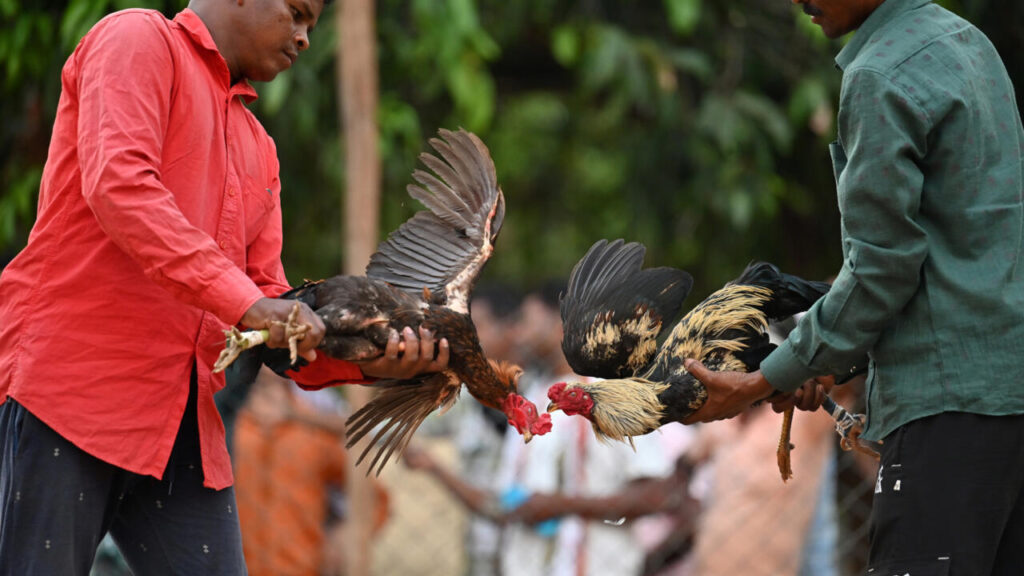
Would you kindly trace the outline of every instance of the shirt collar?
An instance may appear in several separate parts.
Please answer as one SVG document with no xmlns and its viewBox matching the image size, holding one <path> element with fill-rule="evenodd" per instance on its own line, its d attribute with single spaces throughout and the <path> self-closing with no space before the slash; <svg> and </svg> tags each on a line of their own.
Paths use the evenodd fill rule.
<svg viewBox="0 0 1024 576">
<path fill-rule="evenodd" d="M 868 17 L 855 32 L 853 37 L 843 48 L 835 58 L 836 65 L 841 69 L 845 69 L 856 57 L 874 33 L 878 30 L 887 22 L 899 15 L 930 3 L 933 0 L 884 0 Z"/>
<path fill-rule="evenodd" d="M 250 103 L 258 98 L 258 94 L 246 78 L 233 85 L 230 85 L 230 71 L 225 60 L 216 45 L 206 25 L 196 13 L 190 9 L 186 8 L 175 16 L 174 21 L 181 26 L 196 45 L 203 49 L 213 53 L 221 69 L 221 76 L 229 87 L 230 96 L 241 96 L 246 103 Z"/>
</svg>

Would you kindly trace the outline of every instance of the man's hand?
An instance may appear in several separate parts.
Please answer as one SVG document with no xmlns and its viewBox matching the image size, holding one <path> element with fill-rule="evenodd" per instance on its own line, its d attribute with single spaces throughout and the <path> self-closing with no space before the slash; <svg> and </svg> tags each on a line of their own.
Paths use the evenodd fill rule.
<svg viewBox="0 0 1024 576">
<path fill-rule="evenodd" d="M 357 363 L 364 375 L 388 379 L 405 379 L 424 373 L 440 372 L 447 368 L 450 354 L 448 341 L 444 338 L 440 339 L 435 358 L 435 343 L 434 334 L 421 326 L 418 337 L 411 327 L 406 327 L 399 338 L 398 332 L 392 332 L 383 355 L 372 360 Z"/>
<path fill-rule="evenodd" d="M 835 376 L 827 375 L 807 380 L 802 386 L 791 394 L 784 394 L 771 398 L 772 409 L 777 413 L 781 413 L 793 407 L 803 411 L 814 411 L 821 407 L 826 395 L 831 391 L 835 384 Z"/>
<path fill-rule="evenodd" d="M 285 331 L 284 325 L 296 304 L 300 307 L 296 323 L 308 325 L 311 329 L 298 341 L 298 349 L 299 355 L 309 361 L 315 360 L 316 356 L 315 348 L 320 344 L 325 334 L 325 326 L 321 318 L 308 306 L 298 301 L 270 298 L 261 298 L 248 309 L 241 319 L 241 323 L 248 328 L 259 330 L 264 329 L 269 330 L 270 338 L 266 345 L 270 348 L 288 348 L 289 344 Z"/>
<path fill-rule="evenodd" d="M 685 369 L 706 386 L 708 393 L 708 398 L 703 406 L 684 420 L 684 424 L 690 424 L 731 418 L 741 413 L 753 404 L 770 396 L 775 391 L 759 371 L 748 373 L 730 371 L 722 372 L 712 372 L 697 360 L 689 359 L 685 361 Z"/>
</svg>

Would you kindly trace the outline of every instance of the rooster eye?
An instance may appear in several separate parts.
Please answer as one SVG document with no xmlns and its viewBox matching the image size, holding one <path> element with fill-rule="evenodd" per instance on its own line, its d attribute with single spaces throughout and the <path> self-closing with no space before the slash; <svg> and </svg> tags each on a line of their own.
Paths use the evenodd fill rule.
<svg viewBox="0 0 1024 576">
<path fill-rule="evenodd" d="M 572 398 L 576 398 L 577 394 L 577 392 L 575 391 L 573 391 L 569 393 L 569 397 Z"/>
</svg>

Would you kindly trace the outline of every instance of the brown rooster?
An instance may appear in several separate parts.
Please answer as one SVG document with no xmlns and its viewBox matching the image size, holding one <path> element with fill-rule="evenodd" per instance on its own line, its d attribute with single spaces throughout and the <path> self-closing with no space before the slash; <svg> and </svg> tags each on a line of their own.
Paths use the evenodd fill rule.
<svg viewBox="0 0 1024 576">
<path fill-rule="evenodd" d="M 774 265 L 754 262 L 737 278 L 709 296 L 677 322 L 660 346 L 657 341 L 667 321 L 675 317 L 693 282 L 688 273 L 670 268 L 641 269 L 645 249 L 641 244 L 598 241 L 574 268 L 560 308 L 564 324 L 563 352 L 576 373 L 605 380 L 554 384 L 549 390 L 549 411 L 559 410 L 589 419 L 598 437 L 624 441 L 650 432 L 669 422 L 680 422 L 701 407 L 708 396 L 704 385 L 685 370 L 683 363 L 686 358 L 697 358 L 710 370 L 752 371 L 774 348 L 768 337 L 769 321 L 782 319 L 807 309 L 830 288 L 826 283 L 808 281 L 780 272 Z"/>
<path fill-rule="evenodd" d="M 476 135 L 463 131 L 440 130 L 440 137 L 429 141 L 440 157 L 423 153 L 419 159 L 434 173 L 416 170 L 407 192 L 429 208 L 414 215 L 377 247 L 364 276 L 342 275 L 298 287 L 281 296 L 305 302 L 323 319 L 327 332 L 319 347 L 332 358 L 350 361 L 370 360 L 383 354 L 389 335 L 406 327 L 423 327 L 448 340 L 451 354 L 447 371 L 401 380 L 382 380 L 372 384 L 379 394 L 348 419 L 348 447 L 381 425 L 356 463 L 361 462 L 375 444 L 379 448 L 368 469 L 379 474 L 390 457 L 403 449 L 424 419 L 435 410 L 447 410 L 456 400 L 464 382 L 470 394 L 485 406 L 502 411 L 526 441 L 550 430 L 550 415 L 537 412 L 536 406 L 518 394 L 519 367 L 487 359 L 483 354 L 470 313 L 469 301 L 475 280 L 491 255 L 503 221 L 505 204 L 488 150 Z M 259 347 L 260 360 L 280 372 L 297 360 L 283 361 L 282 351 Z M 217 368 L 223 369 L 252 336 L 229 335 L 228 345 Z M 292 327 L 293 332 L 301 335 L 301 328 Z"/>
</svg>

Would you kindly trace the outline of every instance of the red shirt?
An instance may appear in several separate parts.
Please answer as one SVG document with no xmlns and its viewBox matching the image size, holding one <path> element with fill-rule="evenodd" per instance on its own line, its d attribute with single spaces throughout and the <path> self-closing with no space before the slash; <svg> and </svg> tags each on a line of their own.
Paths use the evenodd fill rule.
<svg viewBox="0 0 1024 576">
<path fill-rule="evenodd" d="M 211 367 L 224 344 L 224 333 L 259 297 L 278 295 L 289 287 L 279 258 L 282 241 L 279 170 L 274 143 L 246 106 L 257 94 L 246 81 L 231 85 L 229 70 L 204 23 L 189 9 L 170 21 L 154 10 L 126 10 L 106 17 L 85 36 L 63 68 L 60 100 L 40 192 L 37 218 L 26 247 L 0 276 L 0 401 L 9 395 L 76 446 L 103 460 L 136 473 L 162 477 L 185 406 L 193 363 L 198 373 L 198 418 L 206 486 L 217 489 L 232 485 L 231 467 L 213 394 L 224 385 L 223 376 L 211 374 Z M 363 381 L 357 366 L 340 362 L 332 381 Z"/>
</svg>

